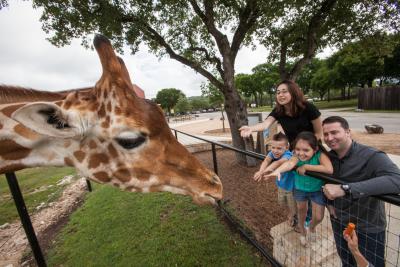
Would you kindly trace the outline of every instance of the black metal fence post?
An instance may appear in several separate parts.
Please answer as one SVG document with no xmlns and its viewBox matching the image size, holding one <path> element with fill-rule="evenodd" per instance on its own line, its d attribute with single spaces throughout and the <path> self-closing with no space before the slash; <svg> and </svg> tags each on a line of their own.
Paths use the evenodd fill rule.
<svg viewBox="0 0 400 267">
<path fill-rule="evenodd" d="M 89 192 L 92 192 L 92 188 L 90 180 L 86 179 L 87 189 Z"/>
<path fill-rule="evenodd" d="M 218 167 L 217 162 L 216 151 L 215 144 L 212 143 L 211 145 L 212 147 L 213 163 L 214 168 L 214 172 L 218 175 Z"/>
<path fill-rule="evenodd" d="M 177 132 L 178 131 L 174 130 L 176 139 L 178 140 Z"/>
<path fill-rule="evenodd" d="M 24 229 L 31 247 L 34 256 L 38 266 L 41 267 L 45 267 L 46 263 L 44 258 L 39 244 L 33 227 L 30 218 L 23 198 L 16 177 L 15 173 L 5 173 L 9 187 L 15 202 L 16 207 L 18 212 Z"/>
</svg>

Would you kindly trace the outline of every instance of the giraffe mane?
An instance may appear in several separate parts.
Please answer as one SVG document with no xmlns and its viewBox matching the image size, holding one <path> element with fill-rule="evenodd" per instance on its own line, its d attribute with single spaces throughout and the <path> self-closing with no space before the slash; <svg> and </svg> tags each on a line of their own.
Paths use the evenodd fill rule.
<svg viewBox="0 0 400 267">
<path fill-rule="evenodd" d="M 66 91 L 52 92 L 33 89 L 15 86 L 1 85 L 0 83 L 0 104 L 18 103 L 23 102 L 46 101 L 54 101 L 61 100 L 65 98 L 68 93 L 75 91 L 83 91 L 90 90 L 90 87 L 85 88 L 65 90 Z"/>
</svg>

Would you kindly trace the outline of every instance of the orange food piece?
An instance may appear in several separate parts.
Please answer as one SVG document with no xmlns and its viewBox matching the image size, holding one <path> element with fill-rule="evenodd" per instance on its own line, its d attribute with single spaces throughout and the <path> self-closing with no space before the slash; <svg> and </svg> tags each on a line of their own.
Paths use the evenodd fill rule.
<svg viewBox="0 0 400 267">
<path fill-rule="evenodd" d="M 345 234 L 350 236 L 355 228 L 355 224 L 351 223 L 348 223 L 347 227 L 345 229 Z"/>
</svg>

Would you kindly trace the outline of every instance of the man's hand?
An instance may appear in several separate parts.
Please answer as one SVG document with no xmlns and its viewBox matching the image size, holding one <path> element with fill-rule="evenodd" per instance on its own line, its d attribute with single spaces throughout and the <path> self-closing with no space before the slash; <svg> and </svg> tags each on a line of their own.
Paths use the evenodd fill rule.
<svg viewBox="0 0 400 267">
<path fill-rule="evenodd" d="M 324 187 L 323 191 L 325 195 L 329 200 L 333 200 L 339 197 L 341 197 L 345 196 L 345 192 L 343 190 L 340 185 L 334 184 L 325 184 Z"/>
<path fill-rule="evenodd" d="M 248 126 L 243 126 L 239 128 L 240 133 L 241 137 L 246 138 L 250 136 L 252 132 L 251 128 Z"/>
</svg>

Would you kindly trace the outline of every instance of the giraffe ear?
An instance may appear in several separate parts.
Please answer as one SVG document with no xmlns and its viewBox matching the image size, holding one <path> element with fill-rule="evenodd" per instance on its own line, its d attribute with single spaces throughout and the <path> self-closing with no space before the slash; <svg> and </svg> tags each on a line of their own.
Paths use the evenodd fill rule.
<svg viewBox="0 0 400 267">
<path fill-rule="evenodd" d="M 22 124 L 26 127 L 31 129 L 35 131 L 40 134 L 54 137 L 63 138 L 70 138 L 76 136 L 80 134 L 79 128 L 73 126 L 75 125 L 79 125 L 72 120 L 71 116 L 66 114 L 65 110 L 54 104 L 49 102 L 35 102 L 37 103 L 28 104 L 14 111 L 11 117 Z"/>
</svg>

